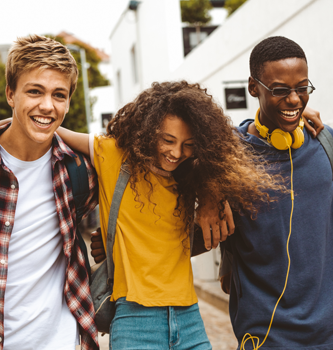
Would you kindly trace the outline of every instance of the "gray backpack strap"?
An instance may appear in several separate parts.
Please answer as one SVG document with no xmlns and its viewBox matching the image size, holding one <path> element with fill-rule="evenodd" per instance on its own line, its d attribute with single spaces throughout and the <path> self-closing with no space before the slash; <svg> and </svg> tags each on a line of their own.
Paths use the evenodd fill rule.
<svg viewBox="0 0 333 350">
<path fill-rule="evenodd" d="M 123 163 L 120 170 L 112 200 L 109 216 L 107 236 L 107 261 L 108 277 L 108 281 L 113 281 L 114 272 L 113 253 L 113 248 L 115 237 L 116 227 L 119 209 L 123 194 L 127 184 L 130 177 L 130 174 L 127 163 Z"/>
<path fill-rule="evenodd" d="M 329 131 L 328 129 L 324 128 L 319 134 L 317 137 L 325 151 L 330 161 L 330 162 L 332 169 L 332 181 L 333 179 L 333 137 Z"/>
</svg>

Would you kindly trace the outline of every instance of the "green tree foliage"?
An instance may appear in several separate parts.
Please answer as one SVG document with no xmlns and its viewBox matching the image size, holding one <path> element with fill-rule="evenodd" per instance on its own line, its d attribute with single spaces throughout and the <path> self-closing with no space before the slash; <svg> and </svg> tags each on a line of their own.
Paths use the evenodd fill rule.
<svg viewBox="0 0 333 350">
<path fill-rule="evenodd" d="M 213 8 L 209 0 L 181 0 L 180 2 L 181 6 L 181 10 L 182 22 L 197 26 L 202 26 L 210 22 L 212 18 L 209 14 L 209 10 Z"/>
<path fill-rule="evenodd" d="M 225 3 L 224 7 L 228 12 L 228 16 L 229 16 L 234 12 L 248 0 L 226 0 Z"/>
<path fill-rule="evenodd" d="M 71 99 L 70 108 L 62 125 L 65 127 L 78 132 L 87 132 L 85 105 L 83 83 L 81 67 L 80 54 L 79 52 L 71 52 L 78 65 L 79 73 L 77 88 Z M 94 51 L 88 47 L 84 46 L 80 43 L 73 43 L 77 46 L 82 47 L 86 50 L 86 60 L 89 65 L 88 74 L 89 88 L 94 88 L 94 87 L 110 85 L 110 82 L 99 72 L 98 65 L 100 60 Z M 6 84 L 5 77 L 5 66 L 0 60 L 0 119 L 5 119 L 12 116 L 11 109 L 6 100 L 5 91 Z M 63 39 L 58 36 L 54 39 L 64 44 Z M 90 109 L 96 101 L 96 99 L 90 99 Z"/>
<path fill-rule="evenodd" d="M 72 54 L 76 61 L 78 65 L 79 71 L 79 76 L 76 90 L 72 96 L 69 110 L 62 125 L 67 128 L 79 132 L 87 132 L 85 105 L 81 61 L 79 52 L 74 52 L 73 50 Z M 98 64 L 100 63 L 100 59 L 98 57 L 95 52 L 88 47 L 80 43 L 73 43 L 73 45 L 84 48 L 86 52 L 86 60 L 89 65 L 88 74 L 89 88 L 94 88 L 94 87 L 110 85 L 110 82 L 103 76 L 101 74 L 98 68 Z M 65 44 L 62 38 L 58 37 L 53 38 L 63 44 Z M 90 99 L 90 108 L 91 109 L 96 100 Z"/>
<path fill-rule="evenodd" d="M 197 40 L 197 44 L 200 43 L 200 27 L 210 22 L 212 18 L 209 13 L 209 10 L 213 8 L 209 0 L 180 0 L 181 8 L 181 13 L 182 21 L 191 25 L 195 26 L 196 30 Z"/>
<path fill-rule="evenodd" d="M 12 115 L 11 107 L 8 104 L 6 99 L 5 90 L 6 86 L 5 73 L 5 66 L 0 59 L 0 120 L 8 118 L 10 118 Z"/>
</svg>

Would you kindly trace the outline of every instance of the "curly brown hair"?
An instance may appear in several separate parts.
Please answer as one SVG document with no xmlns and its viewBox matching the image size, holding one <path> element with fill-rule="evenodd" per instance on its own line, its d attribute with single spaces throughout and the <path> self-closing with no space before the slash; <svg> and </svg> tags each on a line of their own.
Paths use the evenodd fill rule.
<svg viewBox="0 0 333 350">
<path fill-rule="evenodd" d="M 222 109 L 207 92 L 207 89 L 201 88 L 199 84 L 190 84 L 186 81 L 174 82 L 153 83 L 151 87 L 144 91 L 132 102 L 121 108 L 107 126 L 107 136 L 115 138 L 118 147 L 124 151 L 124 157 L 128 163 L 132 174 L 130 180 L 131 188 L 136 192 L 136 200 L 141 201 L 135 185 L 138 180 L 138 174 L 143 174 L 144 179 L 149 183 L 151 194 L 153 189 L 149 180 L 150 164 L 156 164 L 157 154 L 157 145 L 161 131 L 160 126 L 167 114 L 174 115 L 183 120 L 190 127 L 194 140 L 194 156 L 181 163 L 173 173 L 178 185 L 178 202 L 174 215 L 183 215 L 187 229 L 194 219 L 194 206 L 203 204 L 208 198 L 223 203 L 227 200 L 233 209 L 250 211 L 255 214 L 259 205 L 271 201 L 267 189 L 279 190 L 283 188 L 276 179 L 267 173 L 262 159 L 250 152 L 243 143 L 241 137 L 233 126 L 230 118 L 225 115 Z M 221 203 L 219 212 L 223 213 L 224 207 Z"/>
</svg>

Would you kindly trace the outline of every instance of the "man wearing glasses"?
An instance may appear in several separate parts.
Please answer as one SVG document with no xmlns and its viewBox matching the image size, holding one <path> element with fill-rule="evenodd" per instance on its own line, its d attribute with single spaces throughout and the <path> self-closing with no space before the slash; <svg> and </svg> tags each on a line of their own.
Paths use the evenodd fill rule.
<svg viewBox="0 0 333 350">
<path fill-rule="evenodd" d="M 234 330 L 241 349 L 308 350 L 333 350 L 333 304 L 332 300 L 333 282 L 333 192 L 332 171 L 329 159 L 319 141 L 311 137 L 308 131 L 304 129 L 301 117 L 309 99 L 309 95 L 315 90 L 308 77 L 308 69 L 306 57 L 301 47 L 293 41 L 283 37 L 270 37 L 259 43 L 252 51 L 250 61 L 249 91 L 252 96 L 258 98 L 260 107 L 254 120 L 245 120 L 238 129 L 254 153 L 261 154 L 272 174 L 281 174 L 287 189 L 293 188 L 292 194 L 286 191 L 269 193 L 276 200 L 264 208 L 260 208 L 256 219 L 252 220 L 247 213 L 235 214 L 235 234 L 229 237 L 225 244 L 226 249 L 232 253 L 233 258 L 230 291 L 230 315 Z M 290 255 L 290 270 L 288 255 L 287 248 Z"/>
</svg>

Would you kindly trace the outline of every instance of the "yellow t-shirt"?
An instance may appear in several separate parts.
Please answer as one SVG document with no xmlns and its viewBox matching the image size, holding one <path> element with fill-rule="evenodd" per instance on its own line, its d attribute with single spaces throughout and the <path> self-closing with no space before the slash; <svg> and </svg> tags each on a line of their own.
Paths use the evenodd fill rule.
<svg viewBox="0 0 333 350">
<path fill-rule="evenodd" d="M 149 201 L 147 197 L 149 185 L 143 178 L 137 182 L 137 189 L 140 195 L 140 201 L 144 203 L 143 209 L 135 198 L 135 194 L 128 183 L 123 195 L 119 210 L 113 253 L 113 258 L 115 266 L 113 294 L 111 300 L 116 300 L 121 297 L 145 306 L 188 306 L 196 303 L 197 299 L 193 284 L 193 278 L 190 258 L 189 239 L 184 240 L 185 235 L 183 220 L 173 214 L 176 206 L 177 194 L 174 188 L 176 183 L 174 179 L 161 176 L 150 172 L 149 177 L 154 189 Z M 116 183 L 122 162 L 123 151 L 116 147 L 115 140 L 99 136 L 94 139 L 94 161 L 99 181 L 99 199 L 101 228 L 104 245 L 106 241 L 109 212 Z"/>
</svg>

